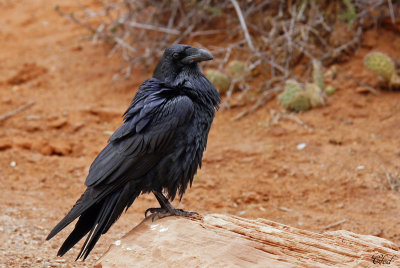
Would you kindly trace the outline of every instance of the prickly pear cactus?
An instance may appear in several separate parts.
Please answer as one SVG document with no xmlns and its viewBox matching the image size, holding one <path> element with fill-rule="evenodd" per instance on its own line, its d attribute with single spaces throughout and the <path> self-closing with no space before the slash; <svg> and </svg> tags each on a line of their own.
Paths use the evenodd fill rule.
<svg viewBox="0 0 400 268">
<path fill-rule="evenodd" d="M 288 109 L 293 110 L 298 112 L 300 111 L 304 111 L 310 109 L 310 103 L 308 97 L 302 87 L 300 83 L 299 83 L 295 80 L 288 80 L 285 84 L 285 88 L 283 93 L 279 96 L 279 101 L 282 105 Z"/>
<path fill-rule="evenodd" d="M 297 112 L 309 110 L 311 107 L 309 99 L 307 95 L 304 91 L 302 91 L 298 93 L 297 94 L 290 104 L 288 108 L 293 110 Z"/>
<path fill-rule="evenodd" d="M 322 91 L 325 87 L 324 76 L 323 77 L 322 70 L 322 66 L 320 62 L 318 60 L 314 59 L 312 60 L 313 70 L 313 81 Z"/>
<path fill-rule="evenodd" d="M 312 83 L 306 85 L 305 90 L 306 96 L 308 97 L 311 107 L 313 108 L 326 105 L 323 97 L 323 93 L 320 87 L 314 83 Z"/>
<path fill-rule="evenodd" d="M 232 60 L 228 65 L 228 72 L 232 77 L 233 78 L 239 78 L 244 76 L 245 70 L 245 62 L 237 60 Z"/>
<path fill-rule="evenodd" d="M 394 64 L 391 58 L 385 54 L 380 52 L 372 52 L 365 56 L 364 60 L 364 64 L 367 69 L 374 72 L 380 76 L 386 81 L 388 82 L 395 78 L 391 76 L 396 76 L 395 71 L 394 73 L 395 68 Z"/>
<path fill-rule="evenodd" d="M 292 80 L 287 80 L 285 84 L 285 88 L 283 92 L 279 97 L 279 101 L 284 107 L 288 108 L 290 106 L 289 105 L 296 96 L 297 94 L 303 90 L 301 84 L 296 81 L 297 80 Z"/>
<path fill-rule="evenodd" d="M 222 94 L 226 93 L 229 89 L 231 82 L 230 78 L 226 75 L 216 70 L 211 69 L 207 69 L 205 73 L 207 78 L 209 79 L 211 83 L 215 86 L 218 91 Z"/>
</svg>

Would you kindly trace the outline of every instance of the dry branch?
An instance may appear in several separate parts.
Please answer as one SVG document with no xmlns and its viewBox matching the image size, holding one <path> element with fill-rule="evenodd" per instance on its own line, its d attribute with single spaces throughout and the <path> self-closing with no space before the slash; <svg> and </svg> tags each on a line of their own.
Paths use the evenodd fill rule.
<svg viewBox="0 0 400 268">
<path fill-rule="evenodd" d="M 35 104 L 35 102 L 31 102 L 16 109 L 10 112 L 4 114 L 0 116 L 0 122 L 5 120 L 25 110 L 31 107 Z"/>
</svg>

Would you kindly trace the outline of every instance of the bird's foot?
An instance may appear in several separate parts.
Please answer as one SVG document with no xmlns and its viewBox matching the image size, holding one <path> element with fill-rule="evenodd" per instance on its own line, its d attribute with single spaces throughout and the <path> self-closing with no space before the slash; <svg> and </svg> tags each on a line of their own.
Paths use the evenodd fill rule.
<svg viewBox="0 0 400 268">
<path fill-rule="evenodd" d="M 185 211 L 182 209 L 175 209 L 174 207 L 170 206 L 171 207 L 163 208 L 150 208 L 145 211 L 145 215 L 147 218 L 147 213 L 149 213 L 149 211 L 152 215 L 152 221 L 154 221 L 155 217 L 158 217 L 159 219 L 170 216 L 180 216 L 189 217 L 197 215 L 200 215 L 196 212 L 193 212 Z"/>
</svg>

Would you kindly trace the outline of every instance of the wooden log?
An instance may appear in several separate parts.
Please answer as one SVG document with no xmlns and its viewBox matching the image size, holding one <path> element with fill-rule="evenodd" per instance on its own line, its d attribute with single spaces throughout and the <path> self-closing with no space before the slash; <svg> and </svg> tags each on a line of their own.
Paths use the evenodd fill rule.
<svg viewBox="0 0 400 268">
<path fill-rule="evenodd" d="M 389 264 L 393 267 L 400 266 L 400 255 L 399 248 L 393 243 L 385 239 L 368 235 L 361 235 L 342 230 L 319 233 L 303 230 L 263 219 L 252 220 L 233 216 L 217 214 L 210 214 L 199 219 L 176 217 L 170 217 L 152 220 L 148 217 L 120 240 L 116 241 L 94 267 L 300 267 L 375 267 L 380 264 Z"/>
</svg>

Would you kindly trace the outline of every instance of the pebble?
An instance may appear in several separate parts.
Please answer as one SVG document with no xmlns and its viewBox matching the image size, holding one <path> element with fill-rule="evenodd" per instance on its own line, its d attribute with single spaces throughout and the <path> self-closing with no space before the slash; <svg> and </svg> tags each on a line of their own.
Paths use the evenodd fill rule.
<svg viewBox="0 0 400 268">
<path fill-rule="evenodd" d="M 362 165 L 359 166 L 355 169 L 358 171 L 364 170 L 366 167 Z"/>
<path fill-rule="evenodd" d="M 299 150 L 303 150 L 307 145 L 306 143 L 301 143 L 299 144 L 295 147 Z"/>
<path fill-rule="evenodd" d="M 40 120 L 42 117 L 39 115 L 28 115 L 27 117 L 26 115 L 26 120 Z"/>
</svg>

